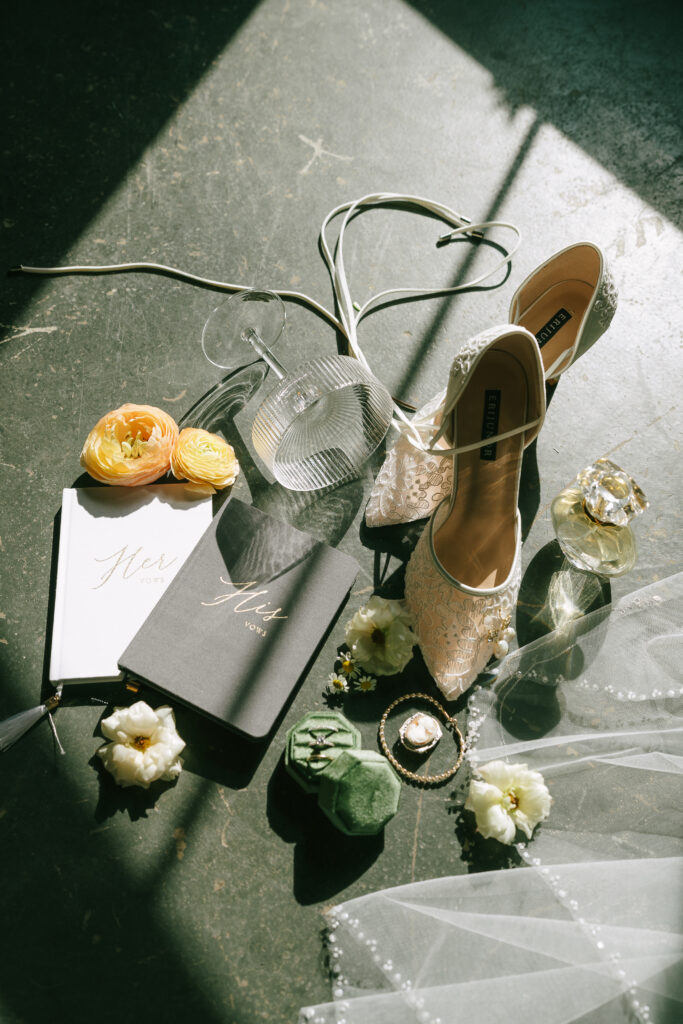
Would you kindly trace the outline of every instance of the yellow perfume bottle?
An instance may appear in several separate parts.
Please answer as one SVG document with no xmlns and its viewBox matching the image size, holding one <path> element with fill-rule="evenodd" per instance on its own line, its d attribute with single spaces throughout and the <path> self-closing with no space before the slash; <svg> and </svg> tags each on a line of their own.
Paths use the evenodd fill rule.
<svg viewBox="0 0 683 1024">
<path fill-rule="evenodd" d="M 620 576 L 632 569 L 636 560 L 636 543 L 630 523 L 633 518 L 645 511 L 649 503 L 639 486 L 618 465 L 602 457 L 578 474 L 575 480 L 557 495 L 551 506 L 552 523 L 561 549 L 570 563 L 580 569 L 611 577 Z"/>
</svg>

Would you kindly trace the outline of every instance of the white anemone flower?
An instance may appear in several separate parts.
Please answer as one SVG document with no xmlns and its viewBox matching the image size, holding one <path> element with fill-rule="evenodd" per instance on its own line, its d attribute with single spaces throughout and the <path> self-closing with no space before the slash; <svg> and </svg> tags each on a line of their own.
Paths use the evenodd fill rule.
<svg viewBox="0 0 683 1024">
<path fill-rule="evenodd" d="M 471 781 L 465 808 L 474 812 L 478 830 L 484 838 L 494 838 L 503 844 L 510 844 L 514 841 L 516 830 L 520 829 L 530 839 L 536 824 L 549 816 L 552 799 L 540 772 L 529 770 L 526 764 L 508 764 L 499 760 L 477 769 L 478 777 Z"/>
<path fill-rule="evenodd" d="M 139 701 L 129 707 L 116 708 L 112 715 L 101 722 L 102 733 L 110 742 L 99 748 L 97 752 L 105 767 L 121 787 L 139 786 L 146 789 L 157 780 L 170 781 L 176 778 L 182 770 L 182 761 L 178 756 L 186 745 L 177 732 L 172 708 L 165 706 L 153 710 L 145 701 Z"/>
<path fill-rule="evenodd" d="M 390 600 L 374 595 L 367 604 L 359 609 L 345 627 L 346 641 L 354 658 L 366 671 L 378 676 L 392 675 L 402 671 L 411 659 L 413 646 L 418 642 L 410 627 L 410 617 L 402 601 Z"/>
</svg>

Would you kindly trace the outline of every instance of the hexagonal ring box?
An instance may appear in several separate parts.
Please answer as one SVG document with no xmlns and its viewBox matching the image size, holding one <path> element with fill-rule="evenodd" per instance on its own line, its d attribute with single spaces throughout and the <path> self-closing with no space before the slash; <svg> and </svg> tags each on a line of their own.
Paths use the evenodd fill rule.
<svg viewBox="0 0 683 1024">
<path fill-rule="evenodd" d="M 313 711 L 308 713 L 293 726 L 289 730 L 286 737 L 285 758 L 285 766 L 287 771 L 302 787 L 307 793 L 319 792 L 321 773 L 345 750 L 361 748 L 361 738 L 359 730 L 340 713 L 336 711 Z"/>
<path fill-rule="evenodd" d="M 380 832 L 398 809 L 401 785 L 398 775 L 384 756 L 376 751 L 360 749 L 361 737 L 358 729 L 338 711 L 309 712 L 287 732 L 284 767 L 307 793 L 318 793 L 319 806 L 334 825 L 346 835 L 374 835 Z"/>
<path fill-rule="evenodd" d="M 346 751 L 333 761 L 321 775 L 318 804 L 335 826 L 347 835 L 376 835 L 396 813 L 399 803 L 401 784 L 398 776 L 386 758 L 376 751 L 359 749 Z"/>
</svg>

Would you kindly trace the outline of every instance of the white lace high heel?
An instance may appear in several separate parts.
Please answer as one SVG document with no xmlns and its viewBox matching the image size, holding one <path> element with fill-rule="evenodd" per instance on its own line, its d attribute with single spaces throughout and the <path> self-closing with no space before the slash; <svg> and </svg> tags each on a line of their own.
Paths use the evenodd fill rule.
<svg viewBox="0 0 683 1024">
<path fill-rule="evenodd" d="M 525 328 L 507 324 L 485 331 L 468 342 L 453 360 L 438 437 L 448 434 L 454 444 L 441 458 L 452 462 L 452 495 L 442 500 L 420 538 L 406 569 L 405 599 L 425 662 L 446 699 L 452 700 L 469 687 L 492 656 L 503 657 L 514 634 L 511 623 L 521 581 L 521 527 L 517 505 L 522 453 L 540 431 L 545 411 L 545 392 L 541 354 L 535 337 Z"/>
<path fill-rule="evenodd" d="M 515 292 L 510 305 L 510 323 L 525 327 L 535 336 L 541 349 L 545 380 L 554 385 L 562 373 L 602 335 L 609 325 L 616 310 L 617 294 L 611 274 L 599 247 L 592 242 L 580 242 L 561 250 L 530 274 Z M 375 527 L 410 522 L 429 516 L 443 498 L 451 492 L 452 462 L 424 450 L 437 430 L 443 414 L 444 390 L 416 413 L 410 425 L 402 427 L 396 443 L 388 453 L 375 481 L 366 509 L 365 518 L 368 526 Z"/>
<path fill-rule="evenodd" d="M 590 242 L 580 242 L 561 250 L 532 272 L 518 288 L 512 298 L 509 314 L 510 322 L 524 326 L 535 336 L 541 350 L 546 382 L 554 385 L 560 376 L 578 357 L 586 352 L 608 328 L 616 310 L 618 296 L 612 275 L 598 246 Z"/>
</svg>

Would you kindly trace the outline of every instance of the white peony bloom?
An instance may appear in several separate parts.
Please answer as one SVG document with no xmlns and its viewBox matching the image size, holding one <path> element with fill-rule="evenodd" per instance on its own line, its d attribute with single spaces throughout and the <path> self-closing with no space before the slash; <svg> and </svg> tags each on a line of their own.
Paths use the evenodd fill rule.
<svg viewBox="0 0 683 1024">
<path fill-rule="evenodd" d="M 182 761 L 178 756 L 186 745 L 178 734 L 172 709 L 166 706 L 153 710 L 145 701 L 139 701 L 129 707 L 116 708 L 112 715 L 101 722 L 102 733 L 110 742 L 101 747 L 97 752 L 105 767 L 121 787 L 140 786 L 146 789 L 157 780 L 170 781 L 177 777 L 182 769 Z"/>
<path fill-rule="evenodd" d="M 403 670 L 412 657 L 412 650 L 417 640 L 410 628 L 410 617 L 402 601 L 385 599 L 375 595 L 371 597 L 367 604 L 359 609 L 345 627 L 346 641 L 354 658 L 365 670 L 378 676 L 395 674 Z"/>
<path fill-rule="evenodd" d="M 518 827 L 529 839 L 536 825 L 548 817 L 552 800 L 541 773 L 528 769 L 526 764 L 507 764 L 502 761 L 494 761 L 476 770 L 479 777 L 471 781 L 465 808 L 474 812 L 478 830 L 484 838 L 494 838 L 505 844 L 512 844 Z"/>
</svg>

